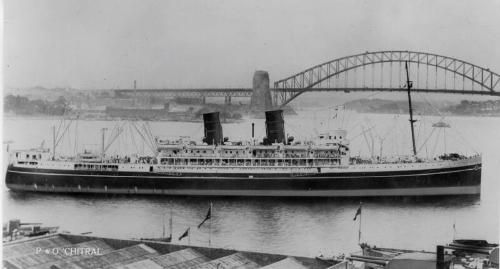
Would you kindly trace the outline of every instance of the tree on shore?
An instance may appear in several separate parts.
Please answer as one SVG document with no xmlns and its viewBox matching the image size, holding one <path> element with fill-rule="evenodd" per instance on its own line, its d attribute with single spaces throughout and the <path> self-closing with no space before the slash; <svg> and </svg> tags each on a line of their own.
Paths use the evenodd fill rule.
<svg viewBox="0 0 500 269">
<path fill-rule="evenodd" d="M 63 115 L 71 111 L 68 101 L 62 96 L 53 102 L 51 102 L 39 99 L 34 100 L 30 100 L 26 97 L 17 95 L 7 95 L 4 100 L 4 112 L 12 112 L 19 115 L 56 115 L 58 116 Z"/>
</svg>

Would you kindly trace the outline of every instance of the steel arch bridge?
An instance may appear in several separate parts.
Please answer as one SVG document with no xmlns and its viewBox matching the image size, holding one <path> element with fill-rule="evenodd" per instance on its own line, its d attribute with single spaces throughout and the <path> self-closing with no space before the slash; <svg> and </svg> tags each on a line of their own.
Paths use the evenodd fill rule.
<svg viewBox="0 0 500 269">
<path fill-rule="evenodd" d="M 409 51 L 379 51 L 377 52 L 369 52 L 340 58 L 320 64 L 281 80 L 275 82 L 272 91 L 273 103 L 274 107 L 281 107 L 287 104 L 303 93 L 313 91 L 342 91 L 346 92 L 363 91 L 408 91 L 404 86 L 406 78 L 404 62 L 410 62 L 410 78 L 413 82 L 412 92 L 444 93 L 500 96 L 500 75 L 490 70 L 459 59 L 429 53 Z"/>
</svg>

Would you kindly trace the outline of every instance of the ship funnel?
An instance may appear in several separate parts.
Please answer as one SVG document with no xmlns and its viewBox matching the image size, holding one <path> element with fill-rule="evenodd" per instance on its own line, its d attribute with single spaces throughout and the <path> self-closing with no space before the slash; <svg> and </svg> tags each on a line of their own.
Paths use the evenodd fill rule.
<svg viewBox="0 0 500 269">
<path fill-rule="evenodd" d="M 222 127 L 219 118 L 219 112 L 213 112 L 211 113 L 207 113 L 203 114 L 204 126 L 204 134 L 205 136 L 203 140 L 205 142 L 209 145 L 216 145 L 223 144 L 223 136 Z"/>
<path fill-rule="evenodd" d="M 283 115 L 283 110 L 275 110 L 271 111 L 265 111 L 266 119 L 266 139 L 264 140 L 264 144 L 269 145 L 273 143 L 286 143 L 285 138 L 284 124 Z"/>
</svg>

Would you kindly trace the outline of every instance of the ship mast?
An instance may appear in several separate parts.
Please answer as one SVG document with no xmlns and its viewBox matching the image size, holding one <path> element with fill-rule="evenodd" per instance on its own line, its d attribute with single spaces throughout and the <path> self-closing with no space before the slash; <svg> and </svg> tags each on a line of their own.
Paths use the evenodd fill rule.
<svg viewBox="0 0 500 269">
<path fill-rule="evenodd" d="M 53 149 L 52 150 L 52 160 L 55 160 L 55 156 L 56 144 L 56 128 L 54 124 L 52 127 L 53 142 L 52 145 Z"/>
<path fill-rule="evenodd" d="M 106 132 L 107 128 L 101 128 L 102 135 L 101 148 L 101 161 L 105 160 L 104 159 L 105 153 L 105 130 Z"/>
<path fill-rule="evenodd" d="M 410 91 L 413 85 L 412 86 L 412 81 L 410 81 L 409 76 L 408 65 L 408 61 L 406 61 L 405 64 L 406 73 L 407 77 L 407 84 L 406 82 L 407 87 L 409 107 L 410 122 L 412 139 L 413 155 L 415 156 L 417 155 L 416 150 L 415 140 L 414 131 L 414 122 L 416 122 L 417 121 L 413 119 L 413 112 L 412 107 L 411 96 Z"/>
</svg>

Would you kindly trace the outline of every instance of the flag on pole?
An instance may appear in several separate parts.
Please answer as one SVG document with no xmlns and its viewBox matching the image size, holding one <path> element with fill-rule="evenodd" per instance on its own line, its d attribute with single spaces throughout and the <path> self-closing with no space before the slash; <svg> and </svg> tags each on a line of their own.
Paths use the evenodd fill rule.
<svg viewBox="0 0 500 269">
<path fill-rule="evenodd" d="M 356 212 L 355 216 L 353 220 L 354 222 L 356 220 L 358 215 L 361 215 L 361 209 L 362 211 L 361 206 L 362 205 L 360 205 Z"/>
<path fill-rule="evenodd" d="M 211 219 L 211 215 L 212 207 L 211 205 L 204 220 L 198 225 L 198 230 L 207 220 Z"/>
<path fill-rule="evenodd" d="M 188 236 L 190 231 L 190 227 L 188 227 L 186 231 L 178 238 L 178 239 L 180 242 L 183 238 Z"/>
</svg>

